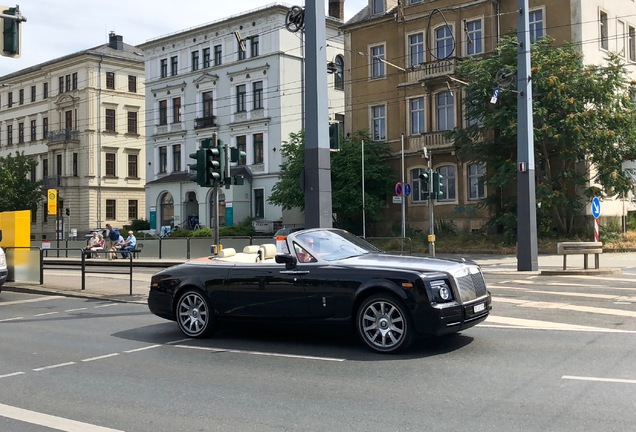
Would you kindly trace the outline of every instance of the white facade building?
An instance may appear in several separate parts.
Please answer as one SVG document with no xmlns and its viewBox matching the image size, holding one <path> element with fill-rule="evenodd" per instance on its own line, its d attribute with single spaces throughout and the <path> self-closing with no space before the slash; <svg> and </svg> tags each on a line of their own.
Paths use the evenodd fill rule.
<svg viewBox="0 0 636 432">
<path fill-rule="evenodd" d="M 221 188 L 220 226 L 236 224 L 250 217 L 275 225 L 279 223 L 303 224 L 303 215 L 298 212 L 283 212 L 281 208 L 268 204 L 267 199 L 278 178 L 281 162 L 280 149 L 291 133 L 300 132 L 303 127 L 304 49 L 302 32 L 292 33 L 285 28 L 288 6 L 272 5 L 149 41 L 141 45 L 146 57 L 147 167 L 146 197 L 151 228 L 159 230 L 163 227 L 188 227 L 194 216 L 203 226 L 213 226 L 213 188 L 204 188 L 189 180 L 188 164 L 195 162 L 188 156 L 199 148 L 201 141 L 216 134 L 223 143 L 246 152 L 246 158 L 232 165 L 232 174 L 244 175 L 244 185 Z M 338 73 L 329 76 L 329 116 L 331 121 L 344 121 L 343 60 L 343 38 L 338 28 L 342 23 L 342 15 L 326 19 L 327 40 L 326 53 L 327 61 L 337 65 Z"/>
<path fill-rule="evenodd" d="M 121 227 L 145 216 L 145 156 L 144 121 L 144 57 L 140 49 L 124 43 L 122 37 L 111 33 L 109 43 L 40 64 L 0 77 L 0 157 L 19 152 L 35 159 L 38 163 L 36 171 L 31 173 L 31 180 L 43 182 L 42 189 L 58 189 L 58 210 L 64 222 L 64 235 L 83 232 L 110 224 Z M 56 235 L 56 215 L 47 215 L 47 199 L 36 209 L 32 209 L 31 232 L 34 239 L 54 239 Z"/>
</svg>

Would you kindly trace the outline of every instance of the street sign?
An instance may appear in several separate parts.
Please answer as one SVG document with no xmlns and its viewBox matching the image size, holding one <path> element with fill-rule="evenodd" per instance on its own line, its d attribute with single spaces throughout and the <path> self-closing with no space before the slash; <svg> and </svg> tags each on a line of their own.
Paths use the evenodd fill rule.
<svg viewBox="0 0 636 432">
<path fill-rule="evenodd" d="M 495 88 L 492 95 L 490 102 L 492 104 L 496 104 L 497 102 L 500 90 L 499 88 Z"/>
<path fill-rule="evenodd" d="M 407 183 L 405 184 L 404 185 L 404 195 L 408 197 L 411 193 L 411 185 Z"/>
<path fill-rule="evenodd" d="M 393 203 L 396 204 L 401 204 L 402 202 L 402 196 L 393 196 Z"/>
<path fill-rule="evenodd" d="M 595 219 L 599 218 L 599 217 L 601 213 L 601 208 L 600 201 L 598 197 L 594 197 L 592 200 L 591 206 L 592 210 L 592 214 Z"/>
<path fill-rule="evenodd" d="M 395 194 L 399 196 L 401 196 L 403 192 L 403 185 L 401 182 L 397 182 L 395 186 Z"/>
</svg>

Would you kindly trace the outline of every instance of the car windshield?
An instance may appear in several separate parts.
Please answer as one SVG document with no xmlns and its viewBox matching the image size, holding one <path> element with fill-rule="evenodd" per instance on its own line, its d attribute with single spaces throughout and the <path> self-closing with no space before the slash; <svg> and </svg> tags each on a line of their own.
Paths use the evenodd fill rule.
<svg viewBox="0 0 636 432">
<path fill-rule="evenodd" d="M 312 231 L 298 235 L 298 239 L 309 247 L 311 253 L 327 261 L 333 261 L 369 253 L 377 253 L 381 251 L 363 239 L 345 231 L 334 231 L 327 230 L 323 231 Z"/>
</svg>

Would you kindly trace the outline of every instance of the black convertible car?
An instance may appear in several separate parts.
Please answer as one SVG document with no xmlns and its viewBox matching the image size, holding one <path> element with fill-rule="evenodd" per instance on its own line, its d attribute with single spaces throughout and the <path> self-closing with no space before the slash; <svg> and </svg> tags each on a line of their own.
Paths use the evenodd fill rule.
<svg viewBox="0 0 636 432">
<path fill-rule="evenodd" d="M 148 303 L 150 311 L 159 316 L 177 322 L 182 332 L 189 337 L 204 337 L 213 332 L 223 320 L 240 320 L 288 322 L 342 322 L 351 323 L 364 343 L 374 351 L 390 353 L 405 349 L 417 335 L 441 335 L 459 332 L 486 319 L 491 309 L 491 299 L 479 266 L 467 261 L 385 254 L 364 240 L 340 229 L 308 229 L 291 233 L 274 245 L 248 246 L 241 252 L 227 248 L 215 256 L 195 259 L 159 272 L 152 276 Z"/>
</svg>

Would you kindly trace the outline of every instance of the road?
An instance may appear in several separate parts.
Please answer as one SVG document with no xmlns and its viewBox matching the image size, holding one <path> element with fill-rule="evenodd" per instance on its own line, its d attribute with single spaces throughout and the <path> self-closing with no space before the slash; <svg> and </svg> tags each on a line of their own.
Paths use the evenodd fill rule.
<svg viewBox="0 0 636 432">
<path fill-rule="evenodd" d="M 621 431 L 634 430 L 636 391 L 636 268 L 626 268 L 620 275 L 544 277 L 536 274 L 492 272 L 486 275 L 493 298 L 493 314 L 486 322 L 459 335 L 440 339 L 421 339 L 411 351 L 394 357 L 368 352 L 350 333 L 325 329 L 248 328 L 226 330 L 207 340 L 184 340 L 176 325 L 149 314 L 144 304 L 3 291 L 0 301 L 0 430 L 15 432 L 71 431 L 93 432 L 136 431 L 447 431 Z"/>
</svg>

